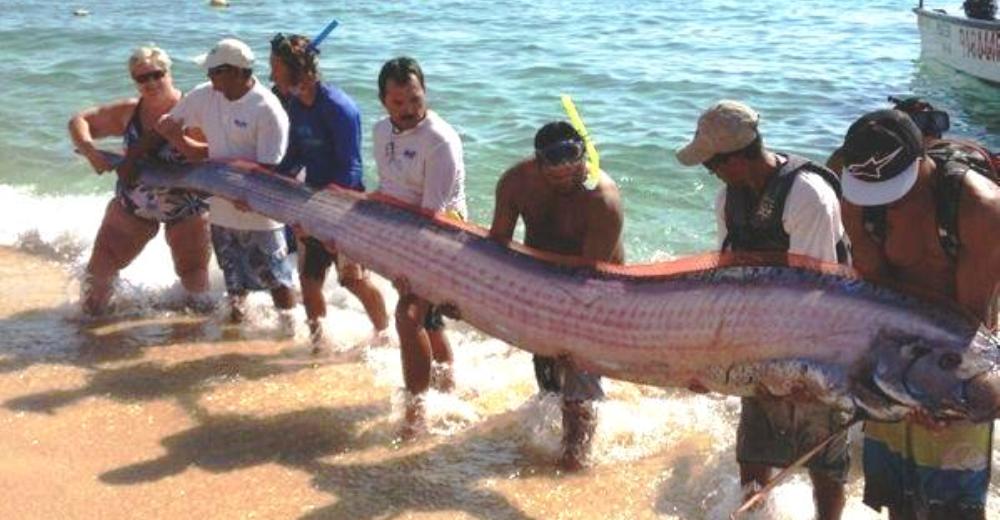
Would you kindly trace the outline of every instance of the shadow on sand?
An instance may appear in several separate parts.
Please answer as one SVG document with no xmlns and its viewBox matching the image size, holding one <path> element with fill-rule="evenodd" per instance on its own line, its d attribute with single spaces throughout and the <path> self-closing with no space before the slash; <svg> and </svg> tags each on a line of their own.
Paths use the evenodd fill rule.
<svg viewBox="0 0 1000 520">
<path fill-rule="evenodd" d="M 168 452 L 162 457 L 109 471 L 99 476 L 100 481 L 116 485 L 128 485 L 154 481 L 183 472 L 190 466 L 196 466 L 207 471 L 218 473 L 242 469 L 262 464 L 274 463 L 296 467 L 320 457 L 342 453 L 349 450 L 364 449 L 377 440 L 360 435 L 357 428 L 360 423 L 386 413 L 387 406 L 364 405 L 344 408 L 312 408 L 266 417 L 224 415 L 202 418 L 203 424 L 165 438 L 160 442 Z"/>
</svg>

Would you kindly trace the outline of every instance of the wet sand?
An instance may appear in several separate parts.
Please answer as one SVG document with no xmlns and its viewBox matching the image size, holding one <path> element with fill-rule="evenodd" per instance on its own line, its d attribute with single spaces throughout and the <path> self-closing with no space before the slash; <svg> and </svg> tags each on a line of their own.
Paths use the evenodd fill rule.
<svg viewBox="0 0 1000 520">
<path fill-rule="evenodd" d="M 735 413 L 732 400 L 666 393 L 660 389 L 612 383 L 595 447 L 596 466 L 578 475 L 561 475 L 554 467 L 558 438 L 558 404 L 535 399 L 528 355 L 508 348 L 489 349 L 492 341 L 464 331 L 476 341 L 457 346 L 459 385 L 456 397 L 435 394 L 429 402 L 435 431 L 412 442 L 399 442 L 398 355 L 394 346 L 367 350 L 361 360 L 310 359 L 300 341 L 268 328 L 234 327 L 214 317 L 165 312 L 85 323 L 75 317 L 73 283 L 62 265 L 10 249 L 0 249 L 0 449 L 0 518 L 425 518 L 722 518 L 737 498 L 732 448 Z M 800 476 L 777 490 L 772 507 L 756 517 L 808 518 L 812 506 L 808 487 Z M 859 505 L 860 480 L 854 476 L 847 518 L 878 518 Z M 463 355 L 476 356 L 472 374 L 462 378 Z"/>
<path fill-rule="evenodd" d="M 578 479 L 593 480 L 594 476 L 557 477 L 548 460 L 531 460 L 530 453 L 511 458 L 509 427 L 516 414 L 505 409 L 530 397 L 531 387 L 513 396 L 478 395 L 477 411 L 499 408 L 499 414 L 452 436 L 427 436 L 413 443 L 397 442 L 398 418 L 390 407 L 396 390 L 376 383 L 362 362 L 313 364 L 289 339 L 225 337 L 228 332 L 210 318 L 190 316 L 119 320 L 83 325 L 66 324 L 66 298 L 72 284 L 60 265 L 8 249 L 0 252 L 0 332 L 25 332 L 24 322 L 64 322 L 61 326 L 78 327 L 77 352 L 42 346 L 51 353 L 33 353 L 22 337 L 14 349 L 0 349 L 0 453 L 0 488 L 9 499 L 0 501 L 0 518 L 126 518 L 147 517 L 278 518 L 313 517 L 340 518 L 490 518 L 653 517 L 657 478 L 667 461 L 652 459 L 630 467 L 600 469 L 602 486 L 576 486 Z"/>
</svg>

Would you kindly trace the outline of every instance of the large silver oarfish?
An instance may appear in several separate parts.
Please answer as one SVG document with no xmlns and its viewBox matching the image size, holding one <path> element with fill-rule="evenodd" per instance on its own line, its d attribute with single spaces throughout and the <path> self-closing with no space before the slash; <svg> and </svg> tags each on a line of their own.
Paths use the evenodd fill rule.
<svg viewBox="0 0 1000 520">
<path fill-rule="evenodd" d="M 663 386 L 687 386 L 694 381 L 718 392 L 745 396 L 762 388 L 779 395 L 802 387 L 824 401 L 875 419 L 896 420 L 916 406 L 939 416 L 986 421 L 1000 414 L 1000 351 L 997 338 L 981 330 L 975 320 L 950 305 L 922 300 L 864 282 L 847 271 L 797 258 L 700 256 L 667 263 L 626 267 L 588 264 L 489 241 L 481 228 L 450 223 L 399 204 L 340 189 L 316 191 L 245 165 L 204 164 L 186 167 L 145 165 L 141 180 L 150 185 L 190 188 L 245 202 L 259 212 L 283 222 L 297 224 L 387 278 L 407 276 L 414 291 L 434 302 L 456 304 L 464 320 L 488 334 L 539 355 L 566 356 L 587 370 L 625 380 Z"/>
</svg>

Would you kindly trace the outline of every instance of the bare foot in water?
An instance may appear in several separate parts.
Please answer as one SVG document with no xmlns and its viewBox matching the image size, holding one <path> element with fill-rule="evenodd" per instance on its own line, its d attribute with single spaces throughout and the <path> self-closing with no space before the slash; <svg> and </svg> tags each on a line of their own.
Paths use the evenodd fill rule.
<svg viewBox="0 0 1000 520">
<path fill-rule="evenodd" d="M 453 367 L 452 363 L 433 363 L 431 371 L 431 387 L 440 392 L 449 393 L 453 391 L 455 386 Z"/>
<path fill-rule="evenodd" d="M 356 343 L 353 348 L 362 348 L 366 347 L 377 348 L 387 347 L 391 345 L 392 341 L 392 337 L 387 329 L 383 329 L 381 330 L 375 330 L 368 336 Z"/>
<path fill-rule="evenodd" d="M 321 325 L 316 323 L 309 323 L 310 331 L 310 343 L 312 347 L 311 353 L 315 356 L 328 355 L 337 349 L 338 346 L 326 335 Z"/>
<path fill-rule="evenodd" d="M 558 464 L 559 468 L 563 471 L 569 473 L 575 473 L 581 471 L 586 467 L 584 461 L 573 450 L 567 449 L 564 452 Z"/>
<path fill-rule="evenodd" d="M 230 309 L 229 320 L 231 324 L 239 324 L 243 322 L 245 318 L 245 310 L 243 304 L 239 304 L 231 302 Z"/>
<path fill-rule="evenodd" d="M 212 296 L 206 292 L 202 292 L 200 293 L 188 293 L 185 298 L 185 308 L 190 312 L 197 315 L 210 315 L 216 311 L 216 303 Z"/>
<path fill-rule="evenodd" d="M 576 472 L 585 468 L 587 460 L 590 454 L 593 437 L 596 429 L 596 416 L 593 409 L 593 404 L 588 401 L 567 401 L 562 404 L 563 448 L 563 454 L 560 460 L 559 465 L 562 470 L 568 472 Z"/>
<path fill-rule="evenodd" d="M 424 400 L 422 395 L 419 396 L 407 395 L 406 399 L 404 423 L 400 431 L 400 437 L 402 441 L 410 441 L 426 432 L 426 412 Z"/>
<path fill-rule="evenodd" d="M 368 343 L 371 347 L 375 348 L 386 347 L 390 345 L 392 341 L 392 338 L 389 332 L 388 328 L 380 330 L 375 330 Z"/>
</svg>

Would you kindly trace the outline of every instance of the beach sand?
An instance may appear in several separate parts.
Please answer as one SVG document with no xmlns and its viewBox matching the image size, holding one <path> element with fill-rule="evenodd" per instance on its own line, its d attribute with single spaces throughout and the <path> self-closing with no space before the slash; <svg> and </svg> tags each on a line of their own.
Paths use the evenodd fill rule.
<svg viewBox="0 0 1000 520">
<path fill-rule="evenodd" d="M 149 518 L 524 519 L 528 518 L 725 519 L 740 500 L 734 452 L 738 399 L 606 381 L 609 399 L 600 405 L 593 466 L 580 474 L 564 475 L 555 468 L 560 434 L 558 398 L 537 398 L 529 355 L 455 322 L 449 329 L 456 354 L 456 394 L 428 393 L 429 433 L 406 443 L 398 438 L 403 399 L 397 346 L 366 348 L 348 355 L 309 356 L 301 325 L 296 335 L 265 319 L 238 327 L 224 322 L 224 310 L 204 317 L 151 306 L 98 321 L 81 320 L 76 301 L 79 288 L 65 261 L 0 247 L 0 470 L 0 518 Z M 811 488 L 801 472 L 775 490 L 764 509 L 745 518 L 809 519 L 812 509 Z M 362 336 L 368 324 L 356 301 L 342 299 L 344 291 L 334 286 L 330 319 L 349 335 Z M 860 451 L 855 441 L 846 519 L 884 518 L 861 505 Z M 994 474 L 988 518 L 997 518 L 998 477 Z"/>
<path fill-rule="evenodd" d="M 101 323 L 77 323 L 68 300 L 73 284 L 61 265 L 11 249 L 0 249 L 0 338 L 15 339 L 0 351 L 0 485 L 7 500 L 0 500 L 0 518 L 642 518 L 699 516 L 700 497 L 686 511 L 667 501 L 672 511 L 657 511 L 665 489 L 685 487 L 685 475 L 698 472 L 696 460 L 711 458 L 711 448 L 692 436 L 671 451 L 628 462 L 603 464 L 579 476 L 558 475 L 548 454 L 523 444 L 523 413 L 515 408 L 531 398 L 534 388 L 528 383 L 463 396 L 480 417 L 451 435 L 431 435 L 403 444 L 396 439 L 399 423 L 394 387 L 377 383 L 365 362 L 314 362 L 291 340 L 243 333 L 210 317 L 183 315 L 108 320 Z M 67 338 L 67 346 L 42 344 L 55 338 Z"/>
</svg>

